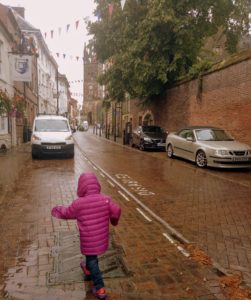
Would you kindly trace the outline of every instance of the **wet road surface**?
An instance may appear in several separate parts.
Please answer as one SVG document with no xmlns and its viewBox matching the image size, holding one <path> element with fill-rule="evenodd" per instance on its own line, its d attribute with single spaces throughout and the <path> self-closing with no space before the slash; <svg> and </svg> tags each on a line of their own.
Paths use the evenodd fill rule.
<svg viewBox="0 0 251 300">
<path fill-rule="evenodd" d="M 172 160 L 167 158 L 165 153 L 157 152 L 145 152 L 125 147 L 118 147 L 112 151 L 112 142 L 110 148 L 100 140 L 95 142 L 87 143 L 85 139 L 96 139 L 92 136 L 83 135 L 79 142 L 87 156 L 119 181 L 124 186 L 139 198 L 141 202 L 180 233 L 186 240 L 197 244 L 205 250 L 207 254 L 220 264 L 227 271 L 240 274 L 244 280 L 251 285 L 251 175 L 251 170 L 235 170 L 199 169 L 193 164 L 176 159 Z M 99 151 L 93 151 L 92 147 L 94 143 Z M 103 153 L 105 153 L 106 160 L 103 159 Z M 144 188 L 147 193 L 144 195 Z"/>
<path fill-rule="evenodd" d="M 67 281 L 53 285 L 48 285 L 48 275 L 54 268 L 55 260 L 50 251 L 55 247 L 58 232 L 76 232 L 75 222 L 51 219 L 50 208 L 59 203 L 68 204 L 75 198 L 77 179 L 81 172 L 96 172 L 101 182 L 103 192 L 111 195 L 122 206 L 123 214 L 119 226 L 110 230 L 114 243 L 123 249 L 123 261 L 130 272 L 126 277 L 106 278 L 105 282 L 112 299 L 227 299 L 226 294 L 236 292 L 247 295 L 247 290 L 239 290 L 238 286 L 232 291 L 226 283 L 222 284 L 218 269 L 213 268 L 211 257 L 225 269 L 238 274 L 246 284 L 250 284 L 250 189 L 246 177 L 250 177 L 250 172 L 238 173 L 223 172 L 219 174 L 211 170 L 199 170 L 192 165 L 186 165 L 183 161 L 167 159 L 164 153 L 145 153 L 109 142 L 90 133 L 76 132 L 75 137 L 77 142 L 75 160 L 48 159 L 31 161 L 29 149 L 20 158 L 25 164 L 13 189 L 1 190 L 0 221 L 1 234 L 0 261 L 0 287 L 2 299 L 86 299 L 93 299 L 84 283 Z M 181 237 L 181 243 L 185 240 L 188 244 L 180 243 L 174 236 Z M 188 248 L 193 241 L 196 246 Z M 204 250 L 199 251 L 197 244 Z M 237 261 L 230 261 L 237 257 Z"/>
</svg>

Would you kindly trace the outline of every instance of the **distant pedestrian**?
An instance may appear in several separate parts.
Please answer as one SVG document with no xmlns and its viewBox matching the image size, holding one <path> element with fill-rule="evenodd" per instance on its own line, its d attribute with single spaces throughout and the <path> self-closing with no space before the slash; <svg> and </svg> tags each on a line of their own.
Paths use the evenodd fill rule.
<svg viewBox="0 0 251 300">
<path fill-rule="evenodd" d="M 94 173 L 82 173 L 78 179 L 77 198 L 68 206 L 59 205 L 53 208 L 51 212 L 52 216 L 61 219 L 76 219 L 80 234 L 80 244 L 81 252 L 85 257 L 85 261 L 82 261 L 80 265 L 82 268 L 86 276 L 86 280 L 91 279 L 94 285 L 93 294 L 99 299 L 107 299 L 107 294 L 104 285 L 103 278 L 100 269 L 99 269 L 98 256 L 104 253 L 108 249 L 109 243 L 109 222 L 113 225 L 117 225 L 121 214 L 121 209 L 119 205 L 114 202 L 111 197 L 103 194 L 101 194 L 101 187 L 99 181 Z"/>
</svg>

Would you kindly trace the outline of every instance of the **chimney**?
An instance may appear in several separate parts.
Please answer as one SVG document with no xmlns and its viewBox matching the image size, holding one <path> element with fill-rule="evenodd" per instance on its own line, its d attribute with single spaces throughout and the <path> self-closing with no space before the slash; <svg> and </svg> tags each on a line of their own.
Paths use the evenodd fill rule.
<svg viewBox="0 0 251 300">
<path fill-rule="evenodd" d="M 18 13 L 24 20 L 25 18 L 25 8 L 23 7 L 18 6 L 20 7 L 12 7 L 12 9 Z"/>
</svg>

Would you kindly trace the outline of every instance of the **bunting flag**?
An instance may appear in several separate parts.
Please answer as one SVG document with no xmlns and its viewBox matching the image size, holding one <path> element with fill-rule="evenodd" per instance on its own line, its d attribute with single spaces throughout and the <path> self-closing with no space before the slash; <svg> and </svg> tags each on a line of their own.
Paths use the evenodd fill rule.
<svg viewBox="0 0 251 300">
<path fill-rule="evenodd" d="M 72 80 L 74 81 L 69 81 L 69 83 L 80 83 L 84 81 L 82 80 Z"/>
<path fill-rule="evenodd" d="M 122 10 L 123 10 L 126 0 L 121 0 L 121 4 Z"/>
<path fill-rule="evenodd" d="M 88 16 L 83 18 L 82 19 L 82 20 L 76 20 L 75 23 L 75 29 L 78 30 L 80 23 L 80 21 L 84 22 L 85 23 L 89 22 L 90 18 Z M 55 35 L 56 30 L 52 30 L 54 29 L 50 30 L 49 31 L 44 33 L 44 35 L 45 39 L 50 36 L 52 39 Z M 74 27 L 70 24 L 68 24 L 64 27 L 66 28 L 66 33 L 68 33 L 69 29 Z M 58 36 L 60 36 L 62 32 L 62 27 L 59 27 L 57 28 Z M 101 16 L 101 13 L 98 13 L 98 18 L 102 17 Z M 111 9 L 113 9 L 112 7 Z"/>
<path fill-rule="evenodd" d="M 61 54 L 57 52 L 58 53 L 55 53 L 57 57 L 58 58 L 62 57 L 64 59 L 68 57 L 68 59 L 69 57 L 72 61 L 73 57 L 72 55 L 68 55 L 64 53 L 62 54 Z M 75 56 L 76 61 L 80 61 L 78 60 L 82 57 L 78 56 Z M 82 59 L 83 60 L 84 60 L 83 56 Z"/>
<path fill-rule="evenodd" d="M 94 14 L 94 16 L 98 18 L 99 21 L 101 18 L 101 12 L 100 11 L 96 11 Z"/>
<path fill-rule="evenodd" d="M 110 17 L 111 17 L 113 13 L 113 8 L 114 8 L 113 4 L 109 4 L 108 7 L 109 18 Z"/>
<path fill-rule="evenodd" d="M 78 29 L 79 24 L 79 20 L 75 22 L 76 30 Z"/>
</svg>

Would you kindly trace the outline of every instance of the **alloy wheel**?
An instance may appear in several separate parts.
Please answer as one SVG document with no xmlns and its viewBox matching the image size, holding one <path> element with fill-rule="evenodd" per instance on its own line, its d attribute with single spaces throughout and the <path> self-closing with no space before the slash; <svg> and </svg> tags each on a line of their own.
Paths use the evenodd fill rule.
<svg viewBox="0 0 251 300">
<path fill-rule="evenodd" d="M 171 144 L 169 144 L 167 148 L 167 156 L 170 158 L 174 157 L 173 156 L 173 149 Z"/>
<path fill-rule="evenodd" d="M 200 152 L 199 150 L 196 156 L 196 165 L 201 168 L 203 168 L 207 166 L 207 160 L 206 155 L 204 151 L 200 150 Z"/>
</svg>

